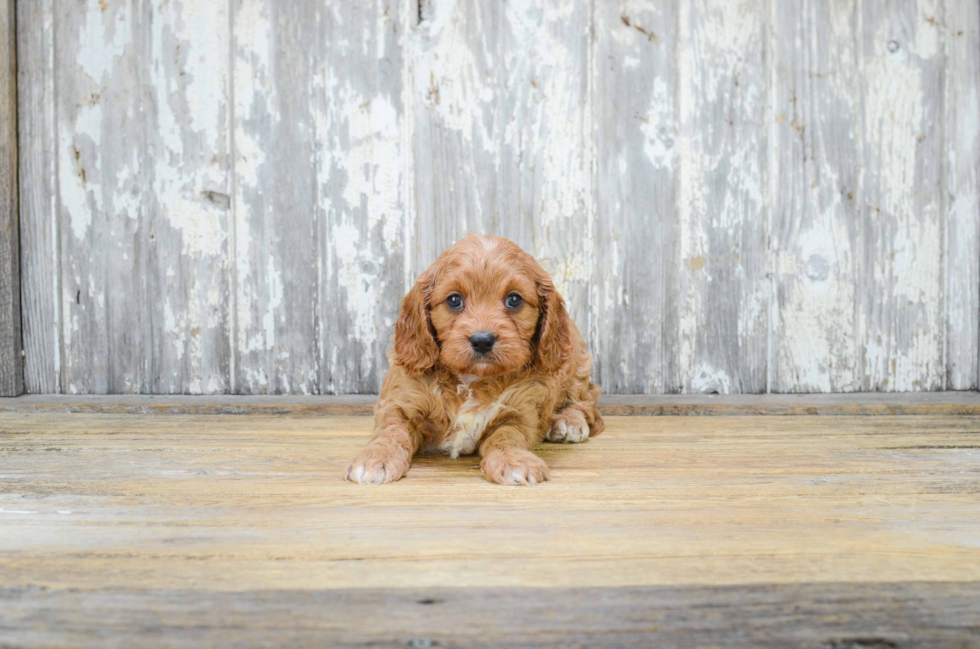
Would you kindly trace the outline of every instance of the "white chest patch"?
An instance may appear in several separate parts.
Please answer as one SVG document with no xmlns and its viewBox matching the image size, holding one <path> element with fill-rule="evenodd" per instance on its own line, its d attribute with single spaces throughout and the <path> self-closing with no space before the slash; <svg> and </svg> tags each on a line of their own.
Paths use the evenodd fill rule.
<svg viewBox="0 0 980 649">
<path fill-rule="evenodd" d="M 485 405 L 475 398 L 470 390 L 470 395 L 457 414 L 450 434 L 443 443 L 443 451 L 449 453 L 452 458 L 473 453 L 478 447 L 487 426 L 503 409 L 508 408 L 502 402 L 502 398 L 490 404 Z"/>
</svg>

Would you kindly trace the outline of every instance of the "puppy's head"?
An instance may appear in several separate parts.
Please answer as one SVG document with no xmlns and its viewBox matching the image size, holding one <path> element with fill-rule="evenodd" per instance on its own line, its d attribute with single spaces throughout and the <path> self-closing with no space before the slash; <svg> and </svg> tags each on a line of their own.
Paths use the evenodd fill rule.
<svg viewBox="0 0 980 649">
<path fill-rule="evenodd" d="M 533 364 L 544 372 L 555 372 L 571 354 L 568 317 L 562 298 L 555 290 L 551 278 L 533 258 L 508 239 L 486 235 L 469 235 L 443 253 L 421 276 L 402 302 L 401 313 L 396 325 L 393 361 L 416 376 L 441 363 L 456 373 L 487 377 L 514 371 Z"/>
</svg>

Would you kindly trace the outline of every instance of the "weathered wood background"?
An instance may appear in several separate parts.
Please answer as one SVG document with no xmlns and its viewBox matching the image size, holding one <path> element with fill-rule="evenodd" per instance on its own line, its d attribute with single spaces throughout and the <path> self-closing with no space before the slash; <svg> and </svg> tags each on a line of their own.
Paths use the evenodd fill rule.
<svg viewBox="0 0 980 649">
<path fill-rule="evenodd" d="M 20 295 L 17 170 L 18 166 L 17 157 L 16 41 L 14 0 L 0 0 L 0 397 L 19 395 L 23 390 L 23 360 L 21 347 L 22 339 L 20 312 Z"/>
<path fill-rule="evenodd" d="M 437 253 L 469 230 L 507 235 L 535 254 L 554 275 L 596 357 L 595 377 L 608 393 L 777 392 L 976 389 L 980 330 L 980 4 L 975 0 L 653 0 L 569 2 L 562 0 L 198 0 L 20 0 L 18 6 L 20 177 L 26 389 L 34 393 L 369 393 L 378 390 L 399 298 Z"/>
</svg>

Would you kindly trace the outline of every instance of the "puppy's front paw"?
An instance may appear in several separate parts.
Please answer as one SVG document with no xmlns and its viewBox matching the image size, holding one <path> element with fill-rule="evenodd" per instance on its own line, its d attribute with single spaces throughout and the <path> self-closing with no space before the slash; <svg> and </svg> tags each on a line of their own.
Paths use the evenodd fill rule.
<svg viewBox="0 0 980 649">
<path fill-rule="evenodd" d="M 555 422 L 546 434 L 547 441 L 558 443 L 576 443 L 584 441 L 589 437 L 590 429 L 584 414 L 579 408 L 568 408 L 557 414 Z"/>
<path fill-rule="evenodd" d="M 540 458 L 529 451 L 521 449 L 492 450 L 481 462 L 481 470 L 487 479 L 492 482 L 503 485 L 522 485 L 533 486 L 550 478 L 550 472 L 546 463 Z"/>
<path fill-rule="evenodd" d="M 364 485 L 373 485 L 389 483 L 399 479 L 407 473 L 409 466 L 409 461 L 386 449 L 367 448 L 355 456 L 348 465 L 345 472 L 345 479 L 354 482 Z"/>
</svg>

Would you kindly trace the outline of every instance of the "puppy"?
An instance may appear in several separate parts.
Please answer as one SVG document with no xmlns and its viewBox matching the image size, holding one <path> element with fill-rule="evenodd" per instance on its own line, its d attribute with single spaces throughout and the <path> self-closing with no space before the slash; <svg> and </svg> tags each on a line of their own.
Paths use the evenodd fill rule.
<svg viewBox="0 0 980 649">
<path fill-rule="evenodd" d="M 509 240 L 500 237 L 469 235 L 444 252 L 420 277 L 403 300 L 389 359 L 391 366 L 384 379 L 375 413 L 375 432 L 370 444 L 347 465 L 345 479 L 364 484 L 387 483 L 404 477 L 416 452 L 449 454 L 452 458 L 476 452 L 482 457 L 480 468 L 487 480 L 504 485 L 533 485 L 549 479 L 548 465 L 531 451 L 543 438 L 553 442 L 581 442 L 602 432 L 603 422 L 596 405 L 601 390 L 590 382 L 591 356 L 550 277 L 533 258 Z"/>
</svg>

